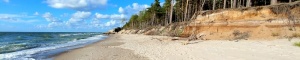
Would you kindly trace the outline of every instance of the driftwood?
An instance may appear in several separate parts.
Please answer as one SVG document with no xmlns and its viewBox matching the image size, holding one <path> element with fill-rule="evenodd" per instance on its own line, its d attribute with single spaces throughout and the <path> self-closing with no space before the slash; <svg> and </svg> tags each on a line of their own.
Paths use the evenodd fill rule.
<svg viewBox="0 0 300 60">
<path fill-rule="evenodd" d="M 152 37 L 151 40 L 155 40 L 164 41 L 169 40 L 169 41 L 182 40 L 188 40 L 185 38 L 174 37 L 170 38 L 156 38 Z"/>
</svg>

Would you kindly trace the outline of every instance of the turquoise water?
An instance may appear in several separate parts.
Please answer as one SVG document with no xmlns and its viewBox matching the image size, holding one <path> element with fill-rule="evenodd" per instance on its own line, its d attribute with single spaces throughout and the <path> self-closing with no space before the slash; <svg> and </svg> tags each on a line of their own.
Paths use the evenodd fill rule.
<svg viewBox="0 0 300 60">
<path fill-rule="evenodd" d="M 107 36 L 102 35 L 102 33 L 90 32 L 0 32 L 0 60 L 31 60 L 38 59 L 36 60 L 43 59 L 48 59 L 52 56 L 59 53 L 76 48 L 82 47 L 82 46 L 96 42 L 105 38 Z"/>
</svg>

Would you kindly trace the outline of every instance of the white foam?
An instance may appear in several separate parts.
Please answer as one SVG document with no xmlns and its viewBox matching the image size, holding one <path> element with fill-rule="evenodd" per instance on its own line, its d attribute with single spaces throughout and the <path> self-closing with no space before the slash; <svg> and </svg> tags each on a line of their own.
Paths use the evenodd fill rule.
<svg viewBox="0 0 300 60">
<path fill-rule="evenodd" d="M 71 34 L 59 34 L 59 36 L 63 37 L 67 36 L 71 36 Z"/>
<path fill-rule="evenodd" d="M 96 42 L 104 38 L 106 36 L 100 35 L 96 35 L 98 36 L 91 37 L 84 39 L 83 39 L 76 41 L 71 41 L 67 43 L 63 44 L 61 44 L 53 46 L 46 47 L 36 48 L 25 50 L 14 52 L 2 54 L 0 54 L 0 60 L 5 59 L 10 59 L 21 58 L 22 60 L 27 59 L 32 59 L 29 57 L 34 57 L 30 55 L 38 53 L 40 52 L 52 50 L 60 48 L 67 48 L 71 46 L 82 45 L 91 43 Z"/>
</svg>

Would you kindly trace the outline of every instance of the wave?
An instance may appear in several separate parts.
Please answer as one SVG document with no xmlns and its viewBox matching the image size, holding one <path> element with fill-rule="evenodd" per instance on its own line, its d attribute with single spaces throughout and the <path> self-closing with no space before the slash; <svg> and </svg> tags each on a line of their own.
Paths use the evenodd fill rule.
<svg viewBox="0 0 300 60">
<path fill-rule="evenodd" d="M 15 44 L 5 45 L 0 47 L 1 51 L 0 49 L 0 54 L 5 53 L 7 53 L 17 51 L 28 49 L 39 47 L 39 45 L 35 44 L 21 43 L 17 44 Z"/>
<path fill-rule="evenodd" d="M 71 41 L 67 42 L 69 43 L 60 44 L 52 46 L 42 47 L 35 48 L 23 50 L 9 53 L 0 54 L 1 58 L 0 56 L 0 60 L 8 60 L 6 59 L 11 60 L 9 59 L 16 60 L 27 60 L 36 59 L 33 57 L 37 57 L 32 55 L 44 52 L 47 52 L 53 50 L 58 50 L 62 48 L 71 48 L 69 49 L 80 48 L 78 47 L 82 46 L 96 42 L 106 37 L 107 36 L 99 35 L 95 35 L 97 36 L 86 38 L 87 39 L 83 39 Z"/>
<path fill-rule="evenodd" d="M 60 37 L 64 37 L 71 36 L 73 34 L 59 34 Z"/>
</svg>

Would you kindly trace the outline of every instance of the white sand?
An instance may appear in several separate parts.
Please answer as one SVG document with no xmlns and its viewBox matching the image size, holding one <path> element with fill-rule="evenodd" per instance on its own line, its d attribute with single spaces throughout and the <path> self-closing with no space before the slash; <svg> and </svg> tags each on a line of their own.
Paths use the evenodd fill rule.
<svg viewBox="0 0 300 60">
<path fill-rule="evenodd" d="M 161 41 L 153 39 L 151 38 L 166 38 L 168 37 L 161 36 L 157 36 L 135 35 L 120 35 L 120 42 L 124 42 L 125 44 L 116 47 L 118 47 L 135 51 L 134 52 L 134 53 L 142 56 L 147 57 L 151 60 L 300 60 L 300 47 L 293 46 L 293 43 L 297 41 L 298 41 L 299 43 L 300 39 L 294 39 L 291 41 L 286 40 L 288 39 L 268 40 L 243 40 L 238 42 L 225 40 L 220 40 L 198 41 L 192 41 L 191 44 L 186 45 L 182 45 L 182 40 L 174 41 Z"/>
<path fill-rule="evenodd" d="M 243 40 L 238 42 L 225 40 L 221 40 L 195 41 L 190 42 L 190 44 L 186 45 L 182 45 L 183 40 L 171 41 L 165 40 L 161 41 L 151 38 L 158 38 L 163 39 L 169 37 L 161 36 L 157 36 L 135 35 L 128 35 L 122 34 L 124 35 L 113 35 L 107 39 L 103 41 L 81 48 L 73 50 L 60 54 L 55 57 L 55 60 L 149 60 L 147 59 L 154 60 L 300 60 L 300 47 L 293 46 L 293 42 L 300 42 L 300 39 L 293 39 L 291 42 L 286 39 L 270 40 Z"/>
</svg>

